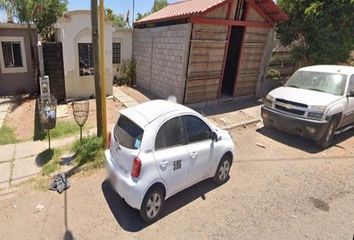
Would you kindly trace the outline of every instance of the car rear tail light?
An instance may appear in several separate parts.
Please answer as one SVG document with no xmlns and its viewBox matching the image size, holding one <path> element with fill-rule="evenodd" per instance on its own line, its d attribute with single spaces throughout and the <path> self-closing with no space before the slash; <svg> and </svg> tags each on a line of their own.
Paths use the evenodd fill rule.
<svg viewBox="0 0 354 240">
<path fill-rule="evenodd" d="M 131 176 L 135 178 L 139 177 L 141 170 L 142 165 L 141 160 L 137 157 L 136 156 L 133 162 L 133 165 L 131 173 Z"/>
<path fill-rule="evenodd" d="M 111 136 L 112 138 L 111 130 L 108 134 L 107 145 L 107 149 L 110 149 L 111 145 Z"/>
</svg>

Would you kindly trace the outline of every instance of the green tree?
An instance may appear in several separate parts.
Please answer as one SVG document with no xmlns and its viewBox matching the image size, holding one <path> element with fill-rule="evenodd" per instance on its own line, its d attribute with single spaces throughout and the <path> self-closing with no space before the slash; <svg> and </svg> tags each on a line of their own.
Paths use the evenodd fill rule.
<svg viewBox="0 0 354 240">
<path fill-rule="evenodd" d="M 49 41 L 54 41 L 54 33 L 53 28 L 59 17 L 61 17 L 66 10 L 67 12 L 67 5 L 68 1 L 66 0 L 45 0 L 44 3 L 44 9 L 41 11 L 37 12 L 33 19 L 34 24 L 35 23 L 40 34 L 43 39 Z"/>
<path fill-rule="evenodd" d="M 48 40 L 53 40 L 53 26 L 57 21 L 58 17 L 62 16 L 67 9 L 68 0 L 0 0 L 0 9 L 6 10 L 8 14 L 11 13 L 15 16 L 20 23 L 26 23 L 29 27 L 31 23 L 35 23 L 40 34 L 43 39 Z"/>
<path fill-rule="evenodd" d="M 14 10 L 15 8 L 14 4 L 14 0 L 0 0 L 0 10 L 2 10 L 6 11 L 8 19 L 8 20 L 13 21 Z"/>
<path fill-rule="evenodd" d="M 136 21 L 137 21 L 151 14 L 150 12 L 146 12 L 146 13 L 141 14 L 143 13 L 137 13 Z"/>
<path fill-rule="evenodd" d="M 154 3 L 150 11 L 142 14 L 143 13 L 137 13 L 137 16 L 136 21 L 137 21 L 153 13 L 158 11 L 167 6 L 168 6 L 168 1 L 166 0 L 154 0 Z"/>
<path fill-rule="evenodd" d="M 127 28 L 129 27 L 129 23 L 126 20 L 122 14 L 115 14 L 112 9 L 108 8 L 105 9 L 105 14 L 110 21 L 112 21 L 114 26 L 117 27 L 123 28 Z"/>
<path fill-rule="evenodd" d="M 155 0 L 154 3 L 154 4 L 151 10 L 152 13 L 158 11 L 167 6 L 168 6 L 168 1 L 166 0 Z"/>
<path fill-rule="evenodd" d="M 281 43 L 285 46 L 292 45 L 291 55 L 294 61 L 301 66 L 316 64 L 334 64 L 346 62 L 349 58 L 350 51 L 354 49 L 354 0 L 278 0 L 277 3 L 288 15 L 290 19 L 283 23 L 278 24 L 277 29 L 277 34 Z"/>
</svg>

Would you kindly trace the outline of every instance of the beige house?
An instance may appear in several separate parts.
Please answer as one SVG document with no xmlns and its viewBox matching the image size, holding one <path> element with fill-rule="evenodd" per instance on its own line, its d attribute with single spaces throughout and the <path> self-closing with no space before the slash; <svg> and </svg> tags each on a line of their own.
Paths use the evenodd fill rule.
<svg viewBox="0 0 354 240">
<path fill-rule="evenodd" d="M 30 31 L 26 24 L 0 23 L 0 96 L 35 92 L 37 77 L 33 67 L 36 66 L 37 58 L 36 50 L 37 36 L 36 25 L 30 24 Z M 31 34 L 33 50 L 33 59 L 31 55 L 31 44 L 29 34 Z"/>
<path fill-rule="evenodd" d="M 56 41 L 62 44 L 66 98 L 70 99 L 94 96 L 95 92 L 94 83 L 94 77 L 92 53 L 91 24 L 91 15 L 89 10 L 79 10 L 66 12 L 63 17 L 59 19 L 56 25 L 57 29 L 56 34 Z M 131 30 L 123 30 L 117 29 L 112 26 L 112 22 L 106 20 L 105 25 L 105 59 L 106 81 L 106 91 L 107 95 L 112 95 L 113 76 L 118 75 L 117 70 L 121 62 L 126 59 L 131 59 L 132 51 L 132 34 Z"/>
</svg>

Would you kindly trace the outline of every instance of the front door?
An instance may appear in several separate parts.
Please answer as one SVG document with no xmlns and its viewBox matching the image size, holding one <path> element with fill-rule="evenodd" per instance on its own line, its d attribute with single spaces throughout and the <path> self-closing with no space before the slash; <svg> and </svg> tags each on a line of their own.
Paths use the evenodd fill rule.
<svg viewBox="0 0 354 240">
<path fill-rule="evenodd" d="M 154 155 L 158 168 L 160 174 L 162 178 L 166 185 L 168 195 L 171 195 L 181 190 L 186 187 L 188 178 L 189 162 L 189 156 L 187 148 L 186 148 L 182 125 L 180 116 L 169 120 L 162 125 L 158 131 L 155 140 L 155 144 Z"/>
<path fill-rule="evenodd" d="M 214 143 L 211 139 L 211 130 L 207 124 L 199 118 L 195 116 L 189 115 L 185 115 L 187 116 L 182 116 L 182 120 L 186 135 L 188 144 L 187 147 L 189 155 L 190 163 L 189 178 L 188 182 L 191 184 L 198 182 L 203 179 L 209 174 L 211 167 L 211 160 L 213 155 L 214 149 Z"/>
</svg>

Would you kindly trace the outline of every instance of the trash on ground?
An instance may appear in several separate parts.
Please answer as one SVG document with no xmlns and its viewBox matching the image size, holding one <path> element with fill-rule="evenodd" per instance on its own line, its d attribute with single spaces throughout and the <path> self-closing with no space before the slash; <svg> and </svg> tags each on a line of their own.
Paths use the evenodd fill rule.
<svg viewBox="0 0 354 240">
<path fill-rule="evenodd" d="M 64 173 L 56 175 L 52 178 L 52 181 L 50 185 L 49 190 L 56 191 L 60 194 L 66 190 L 70 187 L 70 185 L 69 181 Z"/>
<path fill-rule="evenodd" d="M 257 146 L 262 148 L 266 148 L 266 146 L 262 144 L 258 143 L 256 143 Z"/>
<path fill-rule="evenodd" d="M 40 204 L 37 204 L 36 207 L 36 211 L 39 212 L 43 210 L 44 208 L 44 206 Z"/>
</svg>

